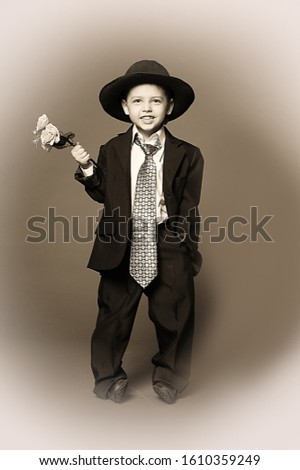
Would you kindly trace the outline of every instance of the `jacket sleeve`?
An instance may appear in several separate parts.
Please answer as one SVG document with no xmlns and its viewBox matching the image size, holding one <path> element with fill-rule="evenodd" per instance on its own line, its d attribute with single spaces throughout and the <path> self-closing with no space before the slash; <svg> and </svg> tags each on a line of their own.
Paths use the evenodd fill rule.
<svg viewBox="0 0 300 470">
<path fill-rule="evenodd" d="M 106 156 L 104 146 L 101 146 L 99 152 L 97 163 L 94 162 L 93 174 L 90 176 L 85 176 L 79 166 L 74 176 L 77 181 L 84 185 L 86 191 L 91 198 L 96 201 L 100 203 L 104 203 L 106 190 L 107 171 Z"/>
<path fill-rule="evenodd" d="M 179 213 L 183 223 L 183 234 L 184 238 L 183 243 L 186 247 L 192 259 L 195 273 L 196 275 L 200 270 L 202 259 L 200 254 L 198 251 L 198 247 L 200 231 L 200 216 L 198 206 L 200 202 L 203 174 L 204 162 L 203 157 L 198 147 L 195 147 L 189 167 L 179 208 Z"/>
</svg>

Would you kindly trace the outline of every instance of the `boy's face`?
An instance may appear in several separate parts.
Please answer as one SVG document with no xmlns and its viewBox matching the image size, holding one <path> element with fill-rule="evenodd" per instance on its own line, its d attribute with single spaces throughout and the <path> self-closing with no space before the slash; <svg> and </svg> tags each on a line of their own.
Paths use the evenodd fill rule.
<svg viewBox="0 0 300 470">
<path fill-rule="evenodd" d="M 159 130 L 165 121 L 166 115 L 170 115 L 174 106 L 174 102 L 168 98 L 164 89 L 159 86 L 152 84 L 143 84 L 133 87 L 129 92 L 126 99 L 122 100 L 122 106 L 125 114 L 129 116 L 132 123 L 135 124 L 141 134 L 146 138 L 150 137 L 151 135 Z"/>
</svg>

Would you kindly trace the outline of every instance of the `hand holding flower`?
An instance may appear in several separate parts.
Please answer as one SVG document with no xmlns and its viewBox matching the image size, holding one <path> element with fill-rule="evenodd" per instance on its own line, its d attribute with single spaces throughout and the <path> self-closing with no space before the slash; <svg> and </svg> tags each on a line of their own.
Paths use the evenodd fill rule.
<svg viewBox="0 0 300 470">
<path fill-rule="evenodd" d="M 71 153 L 73 157 L 82 167 L 89 166 L 90 156 L 84 148 L 78 143 L 73 148 L 71 151 Z"/>
<path fill-rule="evenodd" d="M 75 136 L 73 132 L 63 133 L 59 131 L 57 127 L 50 123 L 48 116 L 46 114 L 42 114 L 38 119 L 36 127 L 33 133 L 36 137 L 33 141 L 36 144 L 40 143 L 43 149 L 50 151 L 53 147 L 57 149 L 63 149 L 67 147 L 73 147 L 71 153 L 73 157 L 80 165 L 83 169 L 87 169 L 93 165 L 95 165 L 95 163 L 87 152 L 79 143 L 75 144 L 72 140 Z"/>
</svg>

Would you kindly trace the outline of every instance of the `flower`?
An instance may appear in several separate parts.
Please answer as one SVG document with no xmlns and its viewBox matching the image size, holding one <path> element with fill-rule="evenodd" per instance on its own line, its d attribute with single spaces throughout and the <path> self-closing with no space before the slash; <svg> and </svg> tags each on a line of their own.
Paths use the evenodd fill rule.
<svg viewBox="0 0 300 470">
<path fill-rule="evenodd" d="M 60 133 L 58 129 L 52 124 L 50 123 L 46 125 L 46 127 L 41 132 L 40 138 L 41 144 L 43 149 L 48 150 L 56 143 L 60 142 Z"/>
<path fill-rule="evenodd" d="M 38 118 L 38 123 L 37 121 L 36 129 L 32 132 L 35 134 L 39 133 L 38 132 L 43 130 L 49 123 L 50 122 L 48 117 L 45 113 Z"/>
<path fill-rule="evenodd" d="M 75 137 L 75 134 L 71 132 L 65 133 L 65 134 L 58 130 L 58 128 L 51 123 L 47 115 L 43 113 L 38 119 L 36 127 L 33 133 L 36 137 L 33 141 L 37 146 L 39 142 L 44 150 L 49 151 L 54 147 L 58 149 L 62 149 L 71 146 L 76 145 L 72 142 L 72 138 Z"/>
</svg>

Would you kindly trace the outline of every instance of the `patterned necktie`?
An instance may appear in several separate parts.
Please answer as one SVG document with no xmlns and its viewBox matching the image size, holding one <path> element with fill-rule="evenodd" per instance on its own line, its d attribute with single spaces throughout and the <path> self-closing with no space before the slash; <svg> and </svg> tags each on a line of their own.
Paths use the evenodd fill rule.
<svg viewBox="0 0 300 470">
<path fill-rule="evenodd" d="M 130 266 L 129 270 L 132 277 L 144 288 L 157 276 L 157 254 L 156 231 L 156 165 L 153 159 L 153 155 L 161 148 L 161 145 L 158 136 L 155 145 L 142 143 L 137 133 L 133 142 L 140 146 L 145 154 L 145 159 L 139 170 L 137 178 L 132 217 L 132 238 L 130 258 Z"/>
</svg>

